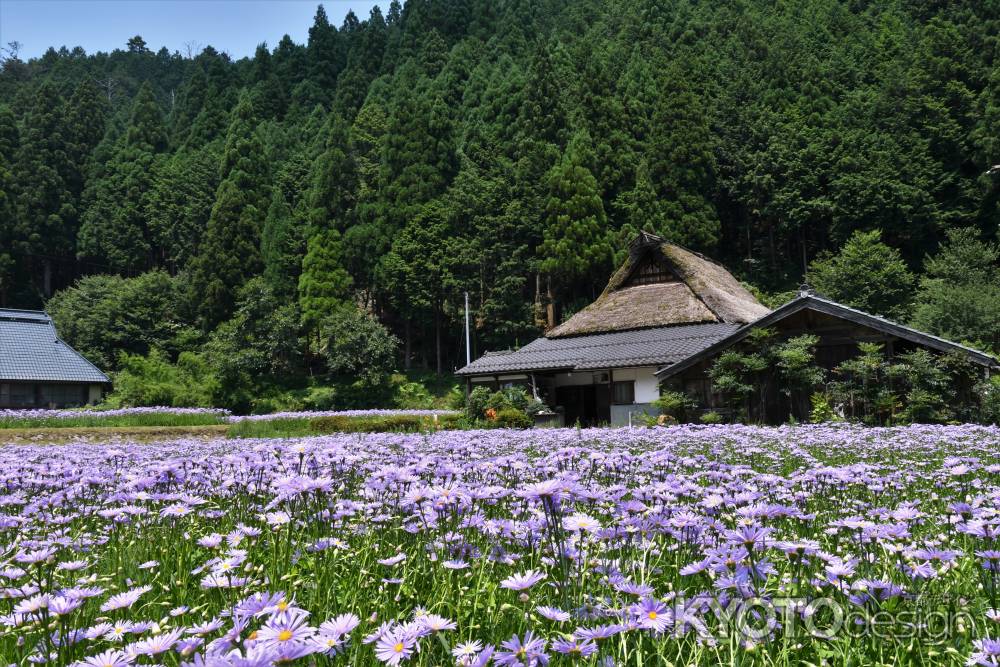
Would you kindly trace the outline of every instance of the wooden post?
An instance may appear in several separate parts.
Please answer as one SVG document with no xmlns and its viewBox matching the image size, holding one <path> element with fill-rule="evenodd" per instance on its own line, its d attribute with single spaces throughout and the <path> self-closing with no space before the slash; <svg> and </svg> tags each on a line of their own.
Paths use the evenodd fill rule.
<svg viewBox="0 0 1000 667">
<path fill-rule="evenodd" d="M 609 425 L 611 425 L 613 416 L 613 406 L 615 405 L 614 396 L 614 374 L 613 369 L 608 368 L 608 375 L 609 379 L 608 384 L 609 417 Z"/>
</svg>

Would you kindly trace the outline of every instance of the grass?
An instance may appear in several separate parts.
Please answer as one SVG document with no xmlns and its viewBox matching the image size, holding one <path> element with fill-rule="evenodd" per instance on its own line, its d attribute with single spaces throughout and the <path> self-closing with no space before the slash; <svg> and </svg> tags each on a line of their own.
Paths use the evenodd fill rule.
<svg viewBox="0 0 1000 667">
<path fill-rule="evenodd" d="M 441 415 L 435 418 L 424 416 L 400 415 L 387 415 L 385 416 L 333 416 L 313 418 L 296 418 L 265 420 L 245 420 L 230 424 L 226 434 L 230 438 L 278 438 L 301 437 L 339 433 L 362 433 L 393 432 L 406 433 L 437 430 L 457 427 L 461 417 L 457 415 Z"/>
<path fill-rule="evenodd" d="M 310 419 L 304 418 L 263 420 L 252 421 L 248 420 L 236 422 L 229 425 L 226 432 L 227 438 L 279 438 L 302 437 L 316 434 L 310 427 Z"/>
<path fill-rule="evenodd" d="M 132 442 L 146 442 L 181 438 L 200 439 L 222 437 L 225 433 L 227 426 L 223 424 L 188 426 L 79 427 L 57 428 L 9 428 L 0 430 L 0 444 L 61 444 L 74 441 L 89 440 L 104 442 L 111 440 L 126 440 Z"/>
<path fill-rule="evenodd" d="M 229 438 L 287 438 L 344 433 L 398 432 L 403 433 L 430 431 L 457 427 L 460 417 L 456 415 L 439 415 L 436 421 L 432 417 L 405 415 L 368 416 L 299 417 L 268 420 L 246 420 L 227 424 L 222 416 L 212 415 L 141 414 L 137 415 L 122 415 L 66 417 L 0 418 L 0 443 L 53 443 L 84 439 L 129 439 L 146 442 L 155 439 L 214 436 L 224 435 Z"/>
</svg>

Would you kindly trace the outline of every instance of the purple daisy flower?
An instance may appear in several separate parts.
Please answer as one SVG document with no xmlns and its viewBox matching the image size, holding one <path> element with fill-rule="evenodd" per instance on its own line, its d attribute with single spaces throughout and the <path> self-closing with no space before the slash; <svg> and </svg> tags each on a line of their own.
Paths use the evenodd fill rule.
<svg viewBox="0 0 1000 667">
<path fill-rule="evenodd" d="M 597 645 L 591 639 L 581 639 L 571 638 L 555 640 L 552 644 L 552 649 L 557 652 L 575 658 L 586 658 L 594 654 L 598 649 Z"/>
<path fill-rule="evenodd" d="M 535 667 L 539 665 L 547 665 L 549 661 L 548 655 L 544 652 L 546 647 L 546 640 L 534 637 L 533 631 L 528 630 L 522 639 L 516 635 L 501 643 L 504 651 L 497 651 L 494 657 L 495 664 L 513 667 Z"/>
<path fill-rule="evenodd" d="M 535 570 L 529 570 L 523 573 L 513 575 L 503 580 L 500 585 L 504 588 L 517 591 L 526 590 L 546 578 L 546 574 Z"/>
<path fill-rule="evenodd" d="M 663 633 L 669 628 L 672 621 L 672 615 L 668 606 L 664 603 L 651 598 L 646 598 L 630 608 L 631 611 L 636 618 L 640 628 L 651 630 L 657 633 Z"/>
<path fill-rule="evenodd" d="M 134 659 L 120 650 L 111 649 L 90 657 L 84 659 L 76 663 L 74 667 L 128 667 L 133 664 Z"/>
<path fill-rule="evenodd" d="M 398 627 L 380 636 L 375 647 L 376 657 L 382 662 L 394 667 L 412 656 L 416 648 L 416 639 L 402 627 Z"/>
<path fill-rule="evenodd" d="M 106 612 L 125 608 L 129 608 L 144 594 L 153 588 L 147 585 L 135 588 L 112 596 L 101 605 L 100 612 Z"/>
<path fill-rule="evenodd" d="M 536 611 L 542 616 L 550 620 L 557 622 L 564 622 L 570 620 L 571 616 L 569 612 L 564 611 L 558 608 L 549 606 L 536 606 Z"/>
<path fill-rule="evenodd" d="M 308 625 L 308 614 L 300 610 L 289 610 L 270 617 L 263 627 L 257 633 L 256 641 L 263 646 L 279 646 L 287 644 L 303 644 L 309 641 L 315 634 L 315 629 Z"/>
</svg>

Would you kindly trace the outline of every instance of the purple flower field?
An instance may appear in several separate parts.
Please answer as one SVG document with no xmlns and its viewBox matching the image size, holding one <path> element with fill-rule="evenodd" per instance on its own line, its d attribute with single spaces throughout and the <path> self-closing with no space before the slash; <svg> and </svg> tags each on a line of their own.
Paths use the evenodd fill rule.
<svg viewBox="0 0 1000 667">
<path fill-rule="evenodd" d="M 377 409 L 285 412 L 257 415 L 233 415 L 226 409 L 212 408 L 134 407 L 108 410 L 77 409 L 73 410 L 11 409 L 0 410 L 0 428 L 122 427 L 137 426 L 187 426 L 271 422 L 305 421 L 316 418 L 331 417 L 364 418 L 393 417 L 429 417 L 457 415 L 457 411 L 420 409 Z"/>
<path fill-rule="evenodd" d="M 40 409 L 0 409 L 0 419 L 22 420 L 37 419 L 75 419 L 83 417 L 101 417 L 106 418 L 143 415 L 210 415 L 224 417 L 230 416 L 229 411 L 221 408 L 183 408 L 162 406 L 164 407 L 135 407 L 104 410 L 67 409 L 60 410 Z"/>
<path fill-rule="evenodd" d="M 436 665 L 997 664 L 1000 657 L 1000 429 L 973 426 L 870 429 L 849 426 L 751 427 L 719 426 L 629 430 L 447 431 L 430 434 L 345 435 L 294 440 L 214 440 L 125 445 L 8 446 L 0 450 L 0 665 L 245 667 L 272 665 Z"/>
</svg>

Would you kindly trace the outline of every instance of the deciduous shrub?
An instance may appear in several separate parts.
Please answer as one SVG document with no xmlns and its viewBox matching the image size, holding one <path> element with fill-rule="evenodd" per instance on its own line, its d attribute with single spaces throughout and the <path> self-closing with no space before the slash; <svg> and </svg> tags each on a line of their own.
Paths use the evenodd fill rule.
<svg viewBox="0 0 1000 667">
<path fill-rule="evenodd" d="M 708 411 L 710 412 L 703 413 L 700 417 L 700 422 L 707 425 L 716 424 L 722 423 L 723 419 L 721 414 L 715 411 Z"/>
<path fill-rule="evenodd" d="M 530 428 L 533 424 L 533 420 L 523 411 L 513 408 L 506 408 L 499 411 L 496 416 L 495 422 L 497 426 L 504 428 Z"/>
<path fill-rule="evenodd" d="M 775 389 L 786 396 L 793 418 L 804 419 L 809 415 L 809 395 L 824 381 L 824 371 L 815 362 L 815 348 L 819 339 L 812 335 L 803 335 L 783 340 L 772 329 L 759 329 L 751 332 L 744 343 L 721 354 L 709 370 L 714 389 L 726 397 L 735 414 L 750 420 L 765 421 L 771 391 Z"/>
<path fill-rule="evenodd" d="M 418 382 L 406 382 L 396 388 L 395 397 L 395 403 L 397 407 L 405 409 L 429 409 L 434 407 L 434 400 L 430 393 L 424 385 Z"/>
<path fill-rule="evenodd" d="M 357 433 L 392 432 L 408 432 L 430 430 L 437 430 L 456 427 L 460 415 L 439 415 L 435 417 L 408 415 L 388 415 L 384 416 L 358 417 L 354 416 L 331 416 L 315 418 L 310 421 L 310 430 L 317 434 L 338 432 Z"/>
<path fill-rule="evenodd" d="M 466 404 L 466 415 L 470 422 L 482 425 L 521 428 L 529 427 L 534 423 L 530 415 L 545 410 L 544 404 L 529 397 L 526 391 L 520 387 L 510 387 L 491 393 L 489 389 L 481 386 L 474 389 L 470 394 Z"/>
<path fill-rule="evenodd" d="M 336 311 L 324 320 L 320 328 L 322 343 L 320 352 L 325 358 L 328 369 L 335 376 L 348 376 L 359 379 L 365 385 L 372 386 L 383 384 L 393 367 L 399 341 L 376 319 L 366 312 L 354 307 L 346 307 Z"/>
<path fill-rule="evenodd" d="M 523 388 L 515 386 L 501 389 L 491 395 L 487 403 L 487 408 L 493 408 L 499 412 L 506 409 L 515 409 L 526 413 L 529 402 L 529 398 L 527 393 Z"/>
<path fill-rule="evenodd" d="M 830 401 L 830 397 L 824 392 L 815 392 L 810 398 L 811 405 L 810 420 L 811 423 L 824 423 L 833 421 L 837 421 L 838 417 L 833 408 Z"/>
<path fill-rule="evenodd" d="M 218 382 L 205 359 L 200 355 L 189 352 L 181 353 L 176 363 L 171 363 L 166 353 L 154 348 L 147 356 L 136 354 L 122 354 L 119 359 L 120 370 L 114 374 L 114 393 L 109 396 L 105 403 L 109 407 L 171 406 L 176 407 L 212 407 L 215 403 L 215 396 L 218 390 Z"/>
<path fill-rule="evenodd" d="M 491 396 L 491 391 L 486 387 L 481 386 L 473 388 L 466 402 L 466 414 L 469 420 L 474 421 L 483 419 Z"/>
<path fill-rule="evenodd" d="M 651 404 L 658 409 L 664 415 L 672 418 L 678 422 L 682 422 L 690 420 L 693 416 L 693 412 L 697 406 L 697 402 L 693 398 L 682 392 L 666 390 L 661 392 L 660 397 Z"/>
</svg>

